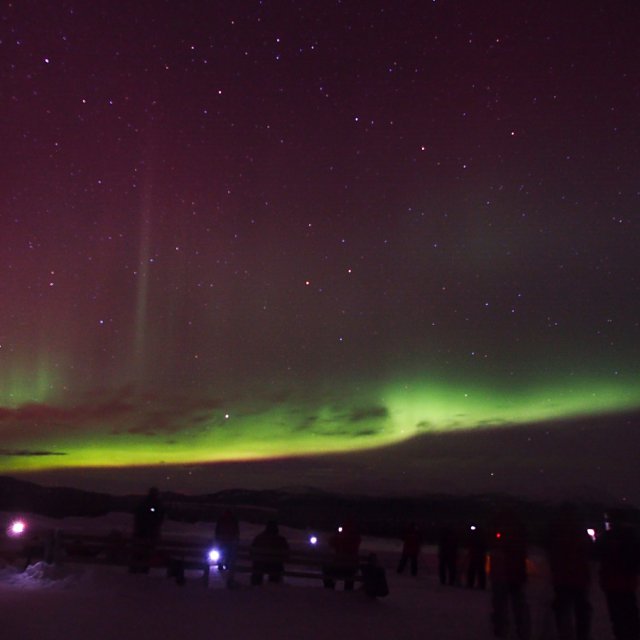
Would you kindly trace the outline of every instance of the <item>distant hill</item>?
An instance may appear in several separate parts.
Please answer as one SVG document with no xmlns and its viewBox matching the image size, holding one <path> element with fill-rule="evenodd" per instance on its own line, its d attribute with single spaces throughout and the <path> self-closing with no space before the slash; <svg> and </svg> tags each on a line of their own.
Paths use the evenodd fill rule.
<svg viewBox="0 0 640 640">
<path fill-rule="evenodd" d="M 113 510 L 113 498 L 107 494 L 96 493 L 70 488 L 53 488 L 43 487 L 34 483 L 18 480 L 10 477 L 0 476 L 0 511 L 21 511 L 35 513 L 53 517 L 61 517 L 77 515 L 92 516 L 104 515 Z"/>
<path fill-rule="evenodd" d="M 288 526 L 318 530 L 331 530 L 347 517 L 358 521 L 363 534 L 398 537 L 409 522 L 417 522 L 429 540 L 435 540 L 439 529 L 446 524 L 464 532 L 472 523 L 488 526 L 495 511 L 511 509 L 519 513 L 526 522 L 533 539 L 541 539 L 552 516 L 554 505 L 500 494 L 459 496 L 433 494 L 414 497 L 377 497 L 335 494 L 308 487 L 287 487 L 277 490 L 251 490 L 235 488 L 202 495 L 185 495 L 166 491 L 162 495 L 169 519 L 189 522 L 204 521 L 214 522 L 225 508 L 232 508 L 242 520 L 260 523 L 272 518 Z M 103 516 L 110 512 L 131 512 L 142 495 L 115 496 L 63 487 L 46 487 L 0 475 L 0 511 L 17 511 L 35 513 L 56 518 L 75 516 Z M 599 527 L 607 505 L 594 501 L 578 500 L 582 513 L 589 526 Z"/>
</svg>

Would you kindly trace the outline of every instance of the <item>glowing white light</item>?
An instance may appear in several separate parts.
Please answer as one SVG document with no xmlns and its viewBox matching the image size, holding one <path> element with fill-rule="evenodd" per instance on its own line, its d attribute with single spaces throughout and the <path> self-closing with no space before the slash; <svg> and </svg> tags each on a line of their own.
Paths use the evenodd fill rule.
<svg viewBox="0 0 640 640">
<path fill-rule="evenodd" d="M 12 537 L 17 537 L 22 535 L 26 530 L 26 523 L 22 520 L 14 520 L 10 525 L 7 531 L 8 535 Z"/>
<path fill-rule="evenodd" d="M 316 545 L 318 541 L 318 539 L 315 535 L 311 535 L 313 536 L 310 536 L 309 541 L 311 545 Z"/>
<path fill-rule="evenodd" d="M 338 527 L 338 532 L 342 533 L 341 532 L 343 531 L 343 527 L 341 526 Z"/>
<path fill-rule="evenodd" d="M 470 528 L 471 531 L 475 531 L 476 530 L 476 526 L 475 525 L 471 525 Z"/>
<path fill-rule="evenodd" d="M 218 562 L 220 558 L 220 553 L 218 549 L 214 548 L 209 551 L 208 556 L 209 560 L 214 563 Z"/>
<path fill-rule="evenodd" d="M 587 533 L 593 542 L 594 541 L 596 540 L 596 533 L 595 529 L 591 528 L 589 528 L 587 529 Z"/>
</svg>

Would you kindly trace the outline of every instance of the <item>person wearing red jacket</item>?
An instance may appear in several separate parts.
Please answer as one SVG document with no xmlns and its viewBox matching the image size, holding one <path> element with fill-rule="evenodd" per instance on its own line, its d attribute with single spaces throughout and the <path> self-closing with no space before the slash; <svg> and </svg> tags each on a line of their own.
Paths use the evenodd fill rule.
<svg viewBox="0 0 640 640">
<path fill-rule="evenodd" d="M 527 546 L 524 527 L 518 517 L 513 512 L 506 512 L 498 518 L 494 532 L 490 560 L 490 571 L 492 595 L 492 620 L 495 637 L 507 637 L 509 621 L 509 608 L 513 612 L 518 640 L 528 640 L 530 636 L 530 616 L 525 594 L 525 585 L 527 578 L 526 564 Z"/>
<path fill-rule="evenodd" d="M 355 524 L 352 520 L 348 520 L 329 541 L 329 545 L 334 551 L 333 561 L 324 567 L 324 576 L 323 583 L 326 588 L 334 589 L 337 579 L 343 579 L 346 592 L 354 589 L 354 578 L 358 570 L 359 559 L 358 555 L 361 542 L 361 537 Z"/>
<path fill-rule="evenodd" d="M 589 601 L 590 565 L 593 544 L 584 525 L 580 521 L 574 508 L 569 505 L 565 505 L 553 523 L 550 529 L 547 546 L 549 565 L 555 595 L 553 606 L 559 638 L 570 638 L 574 637 L 578 640 L 589 640 L 592 608 Z"/>
</svg>

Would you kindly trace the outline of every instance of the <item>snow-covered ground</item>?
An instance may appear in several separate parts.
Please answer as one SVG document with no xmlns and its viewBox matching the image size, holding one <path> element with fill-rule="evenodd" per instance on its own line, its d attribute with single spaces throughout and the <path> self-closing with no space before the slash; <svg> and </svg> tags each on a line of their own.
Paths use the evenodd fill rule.
<svg viewBox="0 0 640 640">
<path fill-rule="evenodd" d="M 317 582 L 291 581 L 281 585 L 266 584 L 261 587 L 250 587 L 246 575 L 241 576 L 241 587 L 229 591 L 218 572 L 212 572 L 209 589 L 198 579 L 188 580 L 182 588 L 166 578 L 162 570 L 145 575 L 131 575 L 122 567 L 68 564 L 58 565 L 34 564 L 21 573 L 11 564 L 0 565 L 0 627 L 4 638 L 19 640 L 206 640 L 225 638 L 243 640 L 268 640 L 286 638 L 305 640 L 329 640 L 333 638 L 413 640 L 432 638 L 437 640 L 488 639 L 493 637 L 489 624 L 490 592 L 473 591 L 460 587 L 440 587 L 436 576 L 434 548 L 424 549 L 420 576 L 397 575 L 394 570 L 400 548 L 400 542 L 365 537 L 362 550 L 376 551 L 387 570 L 390 592 L 387 598 L 372 601 L 359 591 L 349 592 L 324 590 Z M 532 558 L 535 571 L 528 587 L 534 639 L 551 639 L 556 637 L 549 605 L 551 597 L 542 556 L 533 552 Z M 33 526 L 105 532 L 118 529 L 130 531 L 131 518 L 125 514 L 111 514 L 107 518 L 51 520 L 40 517 L 30 518 Z M 595 584 L 591 590 L 594 609 L 593 639 L 605 640 L 612 637 L 601 592 Z M 163 530 L 167 534 L 211 536 L 212 524 L 184 524 L 167 522 Z M 306 544 L 307 532 L 281 528 L 293 547 Z M 250 540 L 261 528 L 255 525 L 242 524 L 242 539 Z M 0 514 L 0 521 L 8 519 L 8 514 Z"/>
</svg>

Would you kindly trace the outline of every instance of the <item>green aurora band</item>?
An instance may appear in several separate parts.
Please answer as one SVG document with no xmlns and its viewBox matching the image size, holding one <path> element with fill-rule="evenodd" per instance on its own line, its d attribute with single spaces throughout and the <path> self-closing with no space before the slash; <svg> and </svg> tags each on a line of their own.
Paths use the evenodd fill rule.
<svg viewBox="0 0 640 640">
<path fill-rule="evenodd" d="M 340 393 L 325 389 L 304 395 L 284 394 L 278 399 L 253 394 L 246 399 L 230 397 L 228 401 L 213 398 L 119 391 L 70 402 L 52 402 L 52 388 L 66 388 L 43 366 L 38 376 L 29 377 L 26 372 L 16 372 L 5 386 L 0 401 L 0 431 L 3 437 L 0 452 L 0 473 L 68 468 L 117 467 L 169 464 L 195 464 L 343 453 L 385 446 L 422 435 L 485 428 L 506 428 L 518 425 L 637 410 L 640 406 L 640 385 L 636 380 L 605 383 L 601 380 L 571 378 L 571 385 L 551 382 L 522 389 L 435 380 L 417 376 L 390 384 L 333 385 Z"/>
</svg>

